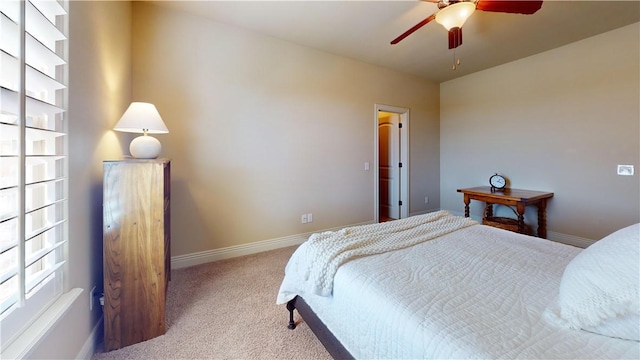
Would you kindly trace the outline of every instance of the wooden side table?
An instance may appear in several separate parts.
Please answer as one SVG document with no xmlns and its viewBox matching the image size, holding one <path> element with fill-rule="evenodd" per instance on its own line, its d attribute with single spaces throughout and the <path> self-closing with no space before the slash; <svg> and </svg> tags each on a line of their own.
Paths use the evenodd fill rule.
<svg viewBox="0 0 640 360">
<path fill-rule="evenodd" d="M 524 216 L 527 205 L 537 206 L 538 216 L 538 223 L 537 236 L 543 238 L 547 238 L 546 219 L 546 208 L 547 200 L 553 197 L 554 193 L 528 190 L 514 189 L 505 189 L 492 191 L 490 186 L 477 187 L 460 189 L 456 191 L 463 193 L 465 206 L 465 217 L 469 217 L 469 205 L 471 200 L 484 201 L 487 205 L 487 217 L 492 216 L 492 205 L 497 204 L 516 207 L 519 234 L 525 232 Z"/>
</svg>

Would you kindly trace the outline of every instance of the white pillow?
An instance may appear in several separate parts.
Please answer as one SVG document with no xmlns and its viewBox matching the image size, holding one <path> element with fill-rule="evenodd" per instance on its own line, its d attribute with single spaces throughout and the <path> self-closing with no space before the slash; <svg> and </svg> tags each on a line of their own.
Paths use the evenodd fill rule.
<svg viewBox="0 0 640 360">
<path fill-rule="evenodd" d="M 598 334 L 613 337 L 631 340 L 640 341 L 640 315 L 627 315 L 622 317 L 618 317 L 611 319 L 607 319 L 595 327 L 586 327 L 584 330 Z"/>
<path fill-rule="evenodd" d="M 559 289 L 559 298 L 560 316 L 574 329 L 587 329 L 594 332 L 600 332 L 598 326 L 605 330 L 607 336 L 629 338 L 626 330 L 619 334 L 620 331 L 610 331 L 612 327 L 607 325 L 613 322 L 620 322 L 624 324 L 637 325 L 637 321 L 625 320 L 628 318 L 637 319 L 640 314 L 640 222 L 615 232 L 598 241 L 583 251 L 570 262 L 565 269 Z"/>
</svg>

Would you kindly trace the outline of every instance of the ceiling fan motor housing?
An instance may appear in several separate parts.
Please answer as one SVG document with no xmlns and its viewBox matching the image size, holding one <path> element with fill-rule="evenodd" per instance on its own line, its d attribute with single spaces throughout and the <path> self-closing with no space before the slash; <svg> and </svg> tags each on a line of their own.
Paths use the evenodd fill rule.
<svg viewBox="0 0 640 360">
<path fill-rule="evenodd" d="M 448 31 L 449 49 L 453 49 L 456 48 L 462 44 L 462 29 L 459 27 L 455 27 L 453 28 L 452 28 Z"/>
</svg>

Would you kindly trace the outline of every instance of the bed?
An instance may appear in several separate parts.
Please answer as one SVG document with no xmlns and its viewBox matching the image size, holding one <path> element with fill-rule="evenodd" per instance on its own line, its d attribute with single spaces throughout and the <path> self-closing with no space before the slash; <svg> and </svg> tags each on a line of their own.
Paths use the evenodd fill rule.
<svg viewBox="0 0 640 360">
<path fill-rule="evenodd" d="M 622 229 L 583 249 L 479 224 L 472 220 L 439 211 L 390 222 L 346 228 L 340 231 L 314 234 L 295 251 L 288 263 L 277 299 L 277 304 L 287 304 L 290 317 L 289 328 L 295 328 L 293 313 L 295 308 L 334 358 L 398 359 L 405 358 L 599 358 L 640 358 L 640 292 L 638 282 L 640 271 L 640 223 Z"/>
</svg>

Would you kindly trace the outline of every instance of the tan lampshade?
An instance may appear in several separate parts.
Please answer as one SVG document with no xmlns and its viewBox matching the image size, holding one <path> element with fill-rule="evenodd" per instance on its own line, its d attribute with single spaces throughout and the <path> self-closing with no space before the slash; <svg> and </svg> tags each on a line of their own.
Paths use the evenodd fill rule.
<svg viewBox="0 0 640 360">
<path fill-rule="evenodd" d="M 444 26 L 447 30 L 451 30 L 453 28 L 461 28 L 467 19 L 471 16 L 474 11 L 476 7 L 475 2 L 459 2 L 448 6 L 440 10 L 436 15 L 435 21 Z"/>
</svg>

